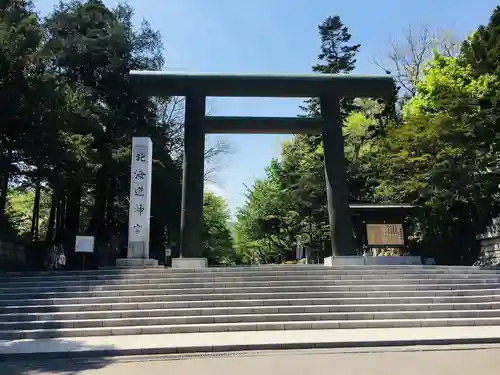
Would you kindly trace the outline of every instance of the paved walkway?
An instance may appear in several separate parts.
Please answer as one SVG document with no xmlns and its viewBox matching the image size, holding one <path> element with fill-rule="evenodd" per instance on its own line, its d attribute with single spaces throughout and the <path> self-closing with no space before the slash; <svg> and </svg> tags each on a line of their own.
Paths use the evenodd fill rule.
<svg viewBox="0 0 500 375">
<path fill-rule="evenodd" d="M 500 326 L 474 327 L 410 328 L 377 329 L 273 331 L 206 333 L 93 337 L 0 341 L 0 359 L 19 356 L 23 358 L 34 357 L 64 357 L 68 356 L 96 357 L 126 355 L 157 354 L 226 351 L 285 349 L 331 348 L 418 345 L 500 343 Z"/>
<path fill-rule="evenodd" d="M 88 359 L 82 359 L 70 361 L 62 359 L 33 362 L 22 360 L 11 362 L 0 362 L 0 373 L 8 375 L 134 375 L 139 374 L 158 375 L 171 374 L 194 375 L 234 375 L 277 374 L 300 375 L 306 374 L 323 375 L 339 374 L 344 375 L 423 375 L 467 375 L 471 374 L 496 375 L 500 374 L 500 349 L 497 345 L 485 348 L 463 348 L 457 349 L 445 347 L 407 348 L 387 348 L 375 350 L 368 349 L 356 350 L 352 349 L 342 350 L 331 349 L 299 351 L 249 352 L 218 355 L 214 353 L 202 356 L 178 355 L 143 357 L 126 357 L 121 359 L 92 361 Z"/>
</svg>

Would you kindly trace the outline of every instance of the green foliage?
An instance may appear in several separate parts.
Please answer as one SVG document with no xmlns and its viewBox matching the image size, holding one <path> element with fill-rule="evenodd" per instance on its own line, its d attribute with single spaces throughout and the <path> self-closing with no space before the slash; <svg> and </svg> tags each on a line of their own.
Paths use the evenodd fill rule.
<svg viewBox="0 0 500 375">
<path fill-rule="evenodd" d="M 356 61 L 355 56 L 359 52 L 360 44 L 349 44 L 352 37 L 347 28 L 341 21 L 340 16 L 336 15 L 325 18 L 327 19 L 318 27 L 321 43 L 318 58 L 321 63 L 312 67 L 313 72 L 333 74 L 344 73 L 349 73 L 354 70 Z M 306 106 L 301 108 L 307 112 L 308 116 L 315 117 L 320 117 L 319 98 L 312 98 L 305 101 Z M 343 110 L 348 112 L 350 105 L 349 101 L 344 101 Z"/>
<path fill-rule="evenodd" d="M 459 249 L 462 258 L 472 261 L 475 255 L 475 235 L 484 229 L 495 210 L 492 205 L 498 202 L 498 175 L 490 173 L 499 160 L 499 123 L 497 99 L 500 92 L 500 81 L 497 75 L 486 73 L 475 77 L 473 68 L 461 58 L 447 58 L 436 56 L 427 69 L 424 80 L 419 84 L 416 96 L 407 103 L 403 111 L 403 125 L 389 130 L 391 144 L 387 154 L 381 154 L 383 180 L 377 189 L 377 194 L 383 197 L 414 202 L 426 207 L 426 217 L 420 221 L 421 231 L 419 235 L 423 241 L 433 239 Z"/>
<path fill-rule="evenodd" d="M 267 179 L 256 182 L 247 195 L 247 203 L 238 214 L 237 233 L 235 240 L 240 257 L 246 262 L 263 262 L 276 261 L 279 256 L 292 257 L 298 242 L 313 249 L 325 250 L 329 244 L 329 230 L 325 179 L 323 161 L 323 148 L 320 136 L 297 135 L 290 142 L 284 142 L 280 161 L 274 160 L 267 171 Z M 366 173 L 371 168 L 366 163 L 370 156 L 377 152 L 376 142 L 371 140 L 377 123 L 376 116 L 382 114 L 383 108 L 377 102 L 344 100 L 342 104 L 343 116 L 347 121 L 344 127 L 352 200 L 364 200 L 373 195 L 373 187 L 366 182 L 373 173 Z M 353 70 L 356 62 L 355 57 L 361 45 L 350 45 L 351 36 L 338 15 L 326 19 L 319 27 L 319 32 L 321 41 L 320 64 L 313 67 L 313 71 L 323 73 L 348 73 Z M 307 106 L 301 108 L 315 117 L 320 115 L 319 102 L 316 97 L 306 101 Z M 364 110 L 348 115 L 358 108 L 363 108 Z"/>
<path fill-rule="evenodd" d="M 238 257 L 243 263 L 249 264 L 270 262 L 287 249 L 292 239 L 289 234 L 294 231 L 290 227 L 293 223 L 288 216 L 289 199 L 287 197 L 286 192 L 282 191 L 278 181 L 272 177 L 266 180 L 259 180 L 255 182 L 252 189 L 248 191 L 247 204 L 237 213 L 237 223 L 235 229 L 235 245 Z M 272 166 L 268 171 L 268 175 L 273 176 Z"/>
<path fill-rule="evenodd" d="M 462 58 L 470 64 L 473 70 L 475 75 L 493 73 L 497 75 L 500 74 L 500 62 L 499 58 L 500 54 L 500 5 L 494 9 L 494 10 L 487 25 L 480 26 L 477 31 L 472 34 L 462 45 Z"/>
<path fill-rule="evenodd" d="M 227 204 L 223 198 L 217 196 L 210 192 L 206 192 L 204 198 L 204 230 L 203 234 L 204 244 L 204 252 L 207 257 L 210 264 L 218 264 L 229 265 L 234 263 L 235 259 L 233 247 L 233 242 L 231 230 L 229 226 L 230 214 Z"/>
<path fill-rule="evenodd" d="M 458 56 L 445 57 L 436 52 L 424 71 L 421 81 L 416 83 L 416 95 L 396 109 L 373 100 L 355 100 L 350 103 L 343 103 L 343 128 L 348 181 L 351 202 L 374 202 L 415 203 L 423 208 L 410 222 L 412 230 L 412 253 L 435 256 L 439 262 L 469 264 L 474 261 L 477 248 L 476 235 L 484 230 L 499 207 L 500 113 L 500 7 L 496 7 L 487 26 L 482 26 L 465 41 Z M 297 242 L 320 249 L 328 239 L 328 225 L 322 155 L 323 151 L 320 137 L 299 135 L 284 144 L 280 160 L 272 162 L 266 179 L 256 182 L 247 195 L 247 202 L 238 216 L 236 243 L 242 259 L 272 260 L 275 253 L 292 253 Z M 329 73 L 348 72 L 353 69 L 358 46 L 349 46 L 350 36 L 338 17 L 331 17 L 319 27 L 322 46 L 320 57 L 326 63 L 313 67 L 315 71 Z M 311 99 L 307 109 L 310 116 L 319 115 L 318 103 Z M 393 102 L 398 102 L 397 91 L 395 86 Z"/>
<path fill-rule="evenodd" d="M 326 204 L 323 169 L 321 158 L 320 146 L 309 145 L 307 137 L 296 137 L 292 141 L 284 143 L 281 161 L 274 160 L 267 170 L 267 179 L 256 181 L 252 188 L 248 191 L 246 204 L 239 212 L 237 216 L 236 235 L 235 242 L 239 255 L 246 263 L 255 262 L 264 263 L 278 260 L 282 256 L 289 257 L 298 242 L 315 247 L 322 247 L 328 235 Z"/>
<path fill-rule="evenodd" d="M 8 201 L 6 209 L 6 214 L 12 227 L 15 229 L 19 236 L 25 240 L 29 238 L 31 229 L 32 221 L 33 207 L 35 199 L 35 192 L 32 190 L 21 190 L 10 190 L 8 196 Z M 40 233 L 42 240 L 46 236 L 51 201 L 50 196 L 51 195 L 44 191 L 41 196 L 39 212 L 40 216 Z"/>
<path fill-rule="evenodd" d="M 108 242 L 111 234 L 120 235 L 122 244 L 126 242 L 131 140 L 133 136 L 150 136 L 153 142 L 154 152 L 151 232 L 153 255 L 162 248 L 163 229 L 167 225 L 174 241 L 178 238 L 180 212 L 181 172 L 180 160 L 175 154 L 180 146 L 182 123 L 164 113 L 172 99 L 139 98 L 129 83 L 128 72 L 134 69 L 161 69 L 163 64 L 161 36 L 145 21 L 137 29 L 132 26 L 133 9 L 126 4 L 110 8 L 98 0 L 60 2 L 45 19 L 39 20 L 30 1 L 4 1 L 0 7 L 0 99 L 5 105 L 0 114 L 0 142 L 0 233 L 13 225 L 20 235 L 40 230 L 40 239 L 62 243 L 71 251 L 75 235 L 80 232 L 96 235 L 98 242 Z M 41 186 L 40 205 L 35 203 L 36 186 Z"/>
<path fill-rule="evenodd" d="M 31 1 L 11 0 L 0 3 L 0 101 L 4 104 L 0 116 L 0 227 L 3 233 L 13 228 L 21 236 L 65 243 L 70 250 L 76 234 L 82 232 L 95 235 L 99 243 L 107 243 L 112 235 L 118 235 L 126 243 L 131 140 L 133 136 L 151 136 L 154 150 L 151 229 L 152 253 L 163 250 L 163 228 L 168 227 L 171 239 L 178 243 L 180 219 L 182 122 L 168 111 L 177 103 L 173 98 L 143 98 L 136 95 L 129 82 L 128 71 L 134 69 L 162 69 L 164 60 L 160 34 L 145 21 L 137 28 L 132 26 L 133 9 L 125 4 L 110 8 L 99 0 L 61 2 L 43 21 L 39 19 Z M 415 84 L 415 94 L 410 100 L 398 101 L 398 91 L 395 85 L 392 101 L 402 104 L 397 108 L 372 100 L 347 99 L 341 103 L 347 174 L 351 202 L 412 202 L 425 208 L 413 221 L 413 252 L 435 255 L 442 262 L 473 262 L 475 254 L 475 235 L 483 230 L 499 207 L 500 160 L 500 7 L 496 7 L 487 25 L 481 26 L 464 41 L 459 56 L 441 56 L 436 52 Z M 211 194 L 205 195 L 204 236 L 205 251 L 212 264 L 279 262 L 292 257 L 298 243 L 323 251 L 329 242 L 327 206 L 321 136 L 298 135 L 284 144 L 280 159 L 271 161 L 266 178 L 257 181 L 248 189 L 246 205 L 237 212 L 237 222 L 231 226 L 229 212 L 223 199 Z M 349 73 L 353 71 L 360 45 L 351 43 L 351 35 L 338 16 L 332 16 L 319 25 L 320 48 L 319 61 L 312 71 L 323 73 Z M 313 98 L 302 108 L 310 116 L 319 116 L 318 99 Z"/>
</svg>

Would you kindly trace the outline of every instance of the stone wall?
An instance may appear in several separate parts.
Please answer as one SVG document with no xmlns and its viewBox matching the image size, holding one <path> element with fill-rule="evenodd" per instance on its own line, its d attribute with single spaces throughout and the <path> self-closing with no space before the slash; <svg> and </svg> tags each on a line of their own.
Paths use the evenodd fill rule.
<svg viewBox="0 0 500 375">
<path fill-rule="evenodd" d="M 25 269 L 27 265 L 26 249 L 24 245 L 16 243 L 0 240 L 0 270 L 5 271 L 16 271 Z"/>
<path fill-rule="evenodd" d="M 476 237 L 479 242 L 480 246 L 480 253 L 478 259 L 474 265 L 479 266 L 496 266 L 500 265 L 500 216 L 492 219 L 492 225 L 487 227 L 486 231 Z"/>
</svg>

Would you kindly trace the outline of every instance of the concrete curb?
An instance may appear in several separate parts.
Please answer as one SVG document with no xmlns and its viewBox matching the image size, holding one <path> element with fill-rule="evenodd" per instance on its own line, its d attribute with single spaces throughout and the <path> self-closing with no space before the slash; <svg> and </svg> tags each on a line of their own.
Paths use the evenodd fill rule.
<svg viewBox="0 0 500 375">
<path fill-rule="evenodd" d="M 372 341 L 319 342 L 295 343 L 282 343 L 254 344 L 241 344 L 192 346 L 180 347 L 163 347 L 139 349 L 135 348 L 131 349 L 91 349 L 87 350 L 71 351 L 20 353 L 0 353 L 0 361 L 63 359 L 90 359 L 129 356 L 152 355 L 185 354 L 256 351 L 283 350 L 324 349 L 361 348 L 376 348 L 391 347 L 414 346 L 436 346 L 459 345 L 500 344 L 500 337 L 493 337 L 489 338 L 466 338 L 436 339 L 411 339 Z"/>
</svg>

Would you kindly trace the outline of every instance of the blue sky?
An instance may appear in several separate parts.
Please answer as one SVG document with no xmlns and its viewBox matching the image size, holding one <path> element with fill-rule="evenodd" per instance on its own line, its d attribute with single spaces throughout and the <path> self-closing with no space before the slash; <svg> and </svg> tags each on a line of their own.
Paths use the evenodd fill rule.
<svg viewBox="0 0 500 375">
<path fill-rule="evenodd" d="M 135 9 L 136 23 L 145 18 L 163 35 L 167 70 L 218 72 L 268 73 L 308 73 L 317 61 L 319 42 L 317 27 L 327 16 L 338 14 L 353 36 L 353 42 L 362 44 L 358 58 L 356 73 L 365 74 L 382 74 L 372 60 L 388 52 L 390 40 L 404 38 L 405 29 L 410 25 L 452 30 L 455 35 L 462 37 L 474 30 L 480 24 L 486 23 L 493 9 L 498 4 L 498 0 L 482 0 L 475 2 L 460 0 L 365 0 L 349 1 L 314 0 L 128 0 L 129 4 Z M 221 170 L 216 177 L 216 184 L 208 187 L 226 198 L 232 211 L 244 203 L 245 185 L 251 186 L 254 179 L 263 177 L 265 168 L 273 157 L 279 156 L 282 141 L 287 139 L 287 135 L 225 135 L 220 137 L 231 144 L 234 153 L 220 161 Z M 208 104 L 211 115 L 294 116 L 299 113 L 297 99 L 210 98 Z M 43 13 L 48 13 L 58 1 L 52 0 L 34 0 L 36 7 Z M 115 6 L 117 1 L 107 0 L 106 5 Z M 209 145 L 215 141 L 214 135 L 207 138 Z"/>
</svg>

